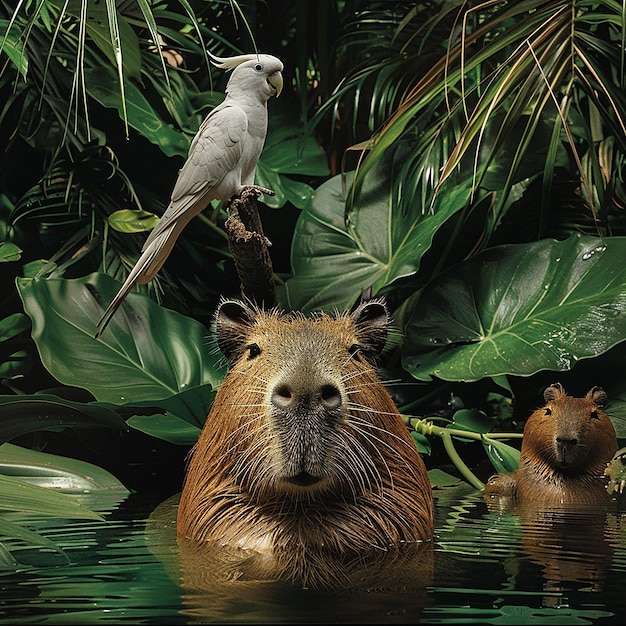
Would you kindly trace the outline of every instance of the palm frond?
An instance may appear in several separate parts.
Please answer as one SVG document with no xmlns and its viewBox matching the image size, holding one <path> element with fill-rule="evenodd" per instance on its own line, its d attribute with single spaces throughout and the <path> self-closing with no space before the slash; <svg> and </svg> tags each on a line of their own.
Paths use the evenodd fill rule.
<svg viewBox="0 0 626 626">
<path fill-rule="evenodd" d="M 366 155 L 360 162 L 346 213 L 354 210 L 363 180 L 385 151 L 401 137 L 414 137 L 414 165 L 405 167 L 406 176 L 422 176 L 422 185 L 412 185 L 420 197 L 404 195 L 404 202 L 426 202 L 431 206 L 453 172 L 471 172 L 475 190 L 495 184 L 494 172 L 500 170 L 493 209 L 493 233 L 518 184 L 529 176 L 551 177 L 565 165 L 569 176 L 579 176 L 582 200 L 596 219 L 611 200 L 606 194 L 608 163 L 606 146 L 611 145 L 610 158 L 621 160 L 626 149 L 624 78 L 624 7 L 616 2 L 528 1 L 512 3 L 484 2 L 459 12 L 455 19 L 445 11 L 429 22 L 429 33 L 438 32 L 444 23 L 450 26 L 447 45 L 435 62 L 416 75 L 411 88 L 403 92 L 394 81 L 409 66 L 415 68 L 419 61 L 414 55 L 398 61 L 392 54 L 387 62 L 390 71 L 383 71 L 384 61 L 380 59 L 376 71 L 380 81 L 369 94 L 390 93 L 385 105 L 402 97 L 395 109 L 372 134 Z M 335 107 L 353 92 L 355 108 L 365 109 L 357 97 L 369 73 L 364 69 L 360 75 L 353 75 L 339 87 L 332 102 Z M 542 210 L 547 210 L 554 197 L 544 184 Z M 368 102 L 369 111 L 384 112 L 385 108 Z M 594 106 L 596 129 L 591 128 L 590 106 Z M 413 183 L 403 180 L 398 183 L 407 191 Z M 598 150 L 603 147 L 602 166 Z M 533 161 L 534 173 L 526 166 Z M 376 117 L 369 113 L 370 126 Z M 503 172 L 503 158 L 508 168 Z"/>
</svg>

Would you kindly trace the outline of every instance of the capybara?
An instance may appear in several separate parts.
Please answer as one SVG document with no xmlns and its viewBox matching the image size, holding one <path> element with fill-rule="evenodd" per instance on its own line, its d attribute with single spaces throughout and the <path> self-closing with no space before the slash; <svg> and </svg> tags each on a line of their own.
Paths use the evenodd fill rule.
<svg viewBox="0 0 626 626">
<path fill-rule="evenodd" d="M 303 587 L 333 587 L 347 582 L 353 569 L 408 546 L 433 539 L 433 504 L 431 487 L 425 465 L 393 401 L 377 375 L 376 362 L 387 340 L 389 316 L 383 300 L 372 300 L 361 304 L 350 314 L 285 314 L 277 309 L 265 310 L 236 299 L 221 302 L 215 318 L 218 347 L 229 361 L 229 371 L 219 388 L 199 439 L 192 450 L 178 510 L 177 527 L 179 542 L 202 543 L 255 556 L 254 577 L 292 582 Z"/>
<path fill-rule="evenodd" d="M 590 504 L 608 502 L 610 497 L 606 489 L 604 470 L 617 449 L 617 437 L 611 420 L 603 410 L 608 397 L 601 387 L 592 387 L 583 399 L 567 395 L 561 383 L 553 383 L 544 392 L 545 406 L 534 411 L 528 419 L 524 428 L 518 469 L 510 474 L 497 474 L 489 479 L 485 488 L 485 496 L 487 500 L 502 496 L 514 499 L 516 503 L 523 502 L 546 505 Z"/>
</svg>

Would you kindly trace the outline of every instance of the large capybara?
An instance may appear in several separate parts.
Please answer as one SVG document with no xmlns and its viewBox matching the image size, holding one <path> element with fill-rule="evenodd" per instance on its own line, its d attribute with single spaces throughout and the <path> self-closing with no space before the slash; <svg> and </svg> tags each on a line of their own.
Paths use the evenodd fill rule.
<svg viewBox="0 0 626 626">
<path fill-rule="evenodd" d="M 528 419 L 524 428 L 518 469 L 510 474 L 496 474 L 489 479 L 485 488 L 485 497 L 488 502 L 499 497 L 510 498 L 516 503 L 529 503 L 537 506 L 605 503 L 610 500 L 604 476 L 604 470 L 618 448 L 616 434 L 611 420 L 603 410 L 608 397 L 601 387 L 593 387 L 583 398 L 569 397 L 560 383 L 553 383 L 544 392 L 545 406 L 534 411 Z"/>
<path fill-rule="evenodd" d="M 245 567 L 232 576 L 288 581 L 302 587 L 325 588 L 349 583 L 353 572 L 411 546 L 429 542 L 433 536 L 433 504 L 431 487 L 425 466 L 394 403 L 378 377 L 375 365 L 388 335 L 389 314 L 382 300 L 373 300 L 359 305 L 352 314 L 285 314 L 275 309 L 267 311 L 239 301 L 222 301 L 216 315 L 217 342 L 230 365 L 190 459 L 178 510 L 177 529 L 180 545 L 201 544 L 249 555 Z"/>
</svg>

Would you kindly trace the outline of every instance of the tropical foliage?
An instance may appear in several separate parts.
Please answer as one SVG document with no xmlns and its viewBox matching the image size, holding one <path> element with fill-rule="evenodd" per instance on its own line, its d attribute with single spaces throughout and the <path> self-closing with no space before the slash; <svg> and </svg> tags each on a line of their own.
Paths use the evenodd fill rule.
<svg viewBox="0 0 626 626">
<path fill-rule="evenodd" d="M 626 18 L 622 4 L 607 0 L 490 2 L 268 2 L 262 3 L 52 0 L 23 0 L 14 5 L 0 1 L 2 167 L 0 171 L 0 375 L 7 392 L 0 405 L 0 434 L 5 442 L 18 436 L 5 416 L 19 410 L 27 430 L 64 426 L 60 415 L 74 415 L 71 427 L 94 426 L 104 419 L 186 446 L 194 442 L 224 368 L 210 341 L 211 316 L 220 295 L 237 295 L 239 284 L 223 230 L 225 211 L 218 203 L 186 229 L 170 260 L 155 283 L 130 296 L 101 339 L 93 339 L 98 315 L 134 263 L 145 235 L 166 205 L 175 177 L 202 117 L 223 97 L 224 77 L 207 63 L 205 49 L 223 55 L 257 48 L 284 58 L 288 89 L 270 108 L 270 131 L 257 173 L 259 183 L 276 191 L 276 197 L 260 210 L 270 240 L 282 307 L 305 310 L 349 308 L 362 297 L 385 295 L 402 336 L 389 348 L 383 371 L 419 447 L 435 461 L 453 459 L 468 480 L 482 484 L 458 457 L 456 445 L 477 465 L 476 456 L 492 461 L 487 471 L 512 469 L 517 461 L 515 446 L 503 444 L 502 431 L 519 434 L 522 421 L 539 400 L 542 386 L 560 379 L 572 394 L 598 384 L 606 387 L 619 437 L 626 432 L 619 415 L 626 400 L 626 380 L 622 373 L 626 309 L 624 163 L 626 151 Z M 83 388 L 89 397 L 77 403 L 57 389 Z"/>
</svg>

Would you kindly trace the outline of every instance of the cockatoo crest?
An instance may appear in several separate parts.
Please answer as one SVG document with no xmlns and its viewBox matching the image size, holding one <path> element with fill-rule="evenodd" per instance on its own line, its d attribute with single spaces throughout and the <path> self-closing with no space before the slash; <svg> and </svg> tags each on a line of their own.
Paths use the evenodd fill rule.
<svg viewBox="0 0 626 626">
<path fill-rule="evenodd" d="M 218 57 L 214 55 L 209 51 L 207 51 L 214 65 L 219 68 L 228 71 L 232 70 L 241 64 L 247 61 L 260 60 L 260 57 L 268 55 L 253 54 L 247 54 L 230 57 Z"/>
<path fill-rule="evenodd" d="M 276 57 L 268 54 L 256 53 L 247 54 L 230 57 L 218 57 L 207 51 L 213 64 L 218 68 L 233 72 L 226 89 L 226 93 L 230 92 L 233 85 L 233 81 L 238 82 L 237 87 L 243 87 L 249 89 L 245 84 L 241 78 L 236 80 L 237 72 L 239 67 L 254 67 L 256 71 L 264 69 L 268 72 L 267 83 L 273 91 L 272 95 L 279 96 L 283 86 L 283 78 L 281 72 L 283 68 L 282 62 Z"/>
</svg>

